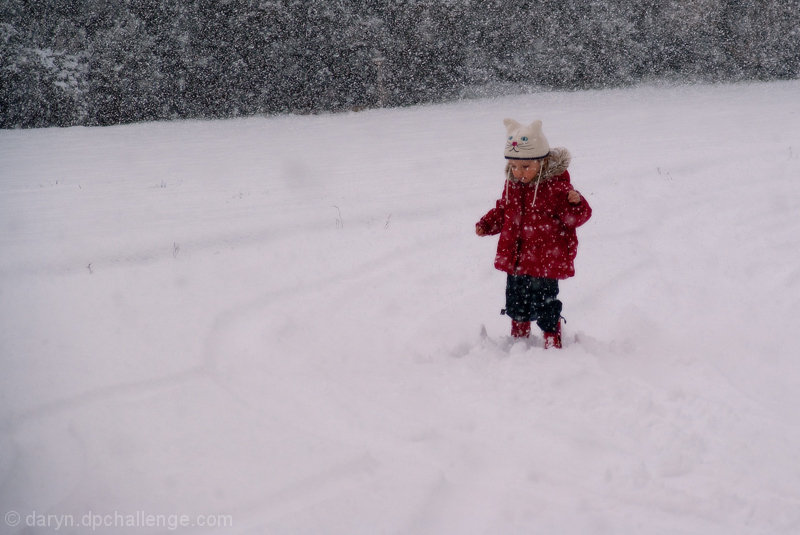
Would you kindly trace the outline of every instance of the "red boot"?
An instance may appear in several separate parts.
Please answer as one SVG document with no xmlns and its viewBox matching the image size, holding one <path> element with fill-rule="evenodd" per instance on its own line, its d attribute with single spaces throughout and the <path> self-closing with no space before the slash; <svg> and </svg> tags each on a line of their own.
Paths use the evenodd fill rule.
<svg viewBox="0 0 800 535">
<path fill-rule="evenodd" d="M 530 337 L 531 331 L 531 322 L 520 322 L 512 320 L 511 336 L 515 338 L 526 338 Z"/>
<path fill-rule="evenodd" d="M 556 327 L 556 331 L 552 332 L 544 332 L 544 348 L 546 349 L 551 347 L 558 348 L 558 349 L 562 348 L 561 327 L 561 322 L 559 321 Z"/>
</svg>

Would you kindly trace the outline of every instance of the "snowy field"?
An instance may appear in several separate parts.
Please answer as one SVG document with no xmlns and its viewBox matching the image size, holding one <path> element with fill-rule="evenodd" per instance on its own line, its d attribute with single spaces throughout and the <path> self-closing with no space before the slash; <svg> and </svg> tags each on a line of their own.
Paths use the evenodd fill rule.
<svg viewBox="0 0 800 535">
<path fill-rule="evenodd" d="M 364 534 L 630 534 L 800 534 L 800 81 L 774 83 L 555 93 L 351 114 L 0 132 L 0 514 L 0 533 L 53 533 L 62 521 L 61 533 L 90 533 L 85 516 L 118 515 L 96 533 Z M 526 121 L 541 117 L 551 144 L 571 149 L 573 184 L 590 200 L 594 217 L 580 230 L 576 277 L 564 282 L 565 349 L 544 351 L 536 340 L 511 343 L 508 318 L 499 315 L 506 277 L 492 267 L 497 237 L 477 238 L 473 226 L 502 193 L 504 116 Z M 139 513 L 172 519 L 174 524 L 147 527 L 130 518 Z M 234 526 L 200 527 L 202 515 L 221 515 Z M 174 529 L 177 514 L 189 517 L 188 526 Z"/>
</svg>

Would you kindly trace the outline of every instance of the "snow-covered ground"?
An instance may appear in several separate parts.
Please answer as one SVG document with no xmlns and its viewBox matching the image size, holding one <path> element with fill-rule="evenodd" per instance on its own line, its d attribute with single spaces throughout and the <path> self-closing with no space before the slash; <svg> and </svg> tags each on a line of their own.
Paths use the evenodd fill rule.
<svg viewBox="0 0 800 535">
<path fill-rule="evenodd" d="M 0 132 L 0 514 L 0 533 L 52 533 L 57 521 L 74 523 L 60 532 L 89 533 L 85 516 L 114 525 L 127 520 L 132 532 L 169 532 L 175 524 L 147 529 L 136 514 L 190 517 L 184 533 L 211 533 L 197 515 L 225 515 L 223 534 L 796 534 L 800 523 L 800 81 L 789 82 L 541 94 L 354 114 Z M 551 143 L 571 149 L 573 184 L 589 199 L 595 215 L 580 231 L 576 277 L 562 283 L 566 344 L 561 352 L 507 339 L 509 319 L 501 315 L 505 276 L 492 268 L 496 238 L 475 237 L 474 224 L 501 194 L 505 116 L 525 121 L 541 117 Z"/>
</svg>

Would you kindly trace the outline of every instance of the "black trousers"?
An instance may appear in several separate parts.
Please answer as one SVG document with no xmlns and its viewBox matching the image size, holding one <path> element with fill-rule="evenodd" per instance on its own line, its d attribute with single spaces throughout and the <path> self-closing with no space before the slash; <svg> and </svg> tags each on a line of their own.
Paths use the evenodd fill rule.
<svg viewBox="0 0 800 535">
<path fill-rule="evenodd" d="M 513 320 L 521 322 L 535 321 L 543 332 L 555 332 L 561 315 L 562 307 L 562 302 L 557 299 L 559 290 L 557 279 L 539 278 L 526 275 L 509 275 L 507 279 L 506 294 L 506 307 L 504 312 Z"/>
</svg>

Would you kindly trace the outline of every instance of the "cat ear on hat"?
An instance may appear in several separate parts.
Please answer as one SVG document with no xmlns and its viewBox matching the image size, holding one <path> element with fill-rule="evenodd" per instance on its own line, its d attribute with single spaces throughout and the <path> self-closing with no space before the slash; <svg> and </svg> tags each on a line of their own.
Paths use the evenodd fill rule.
<svg viewBox="0 0 800 535">
<path fill-rule="evenodd" d="M 530 129 L 535 133 L 539 135 L 543 135 L 542 126 L 542 121 L 540 120 L 535 120 L 527 127 Z"/>
<path fill-rule="evenodd" d="M 507 132 L 510 134 L 519 129 L 522 125 L 517 121 L 513 119 L 509 118 L 505 118 L 503 122 L 507 129 Z"/>
</svg>

